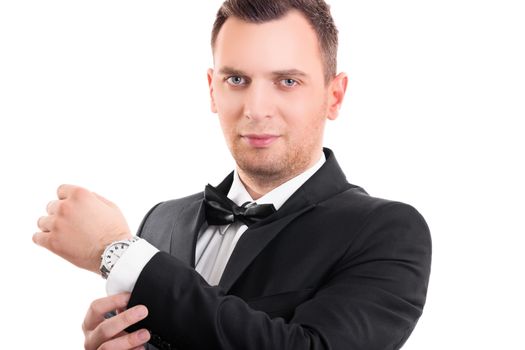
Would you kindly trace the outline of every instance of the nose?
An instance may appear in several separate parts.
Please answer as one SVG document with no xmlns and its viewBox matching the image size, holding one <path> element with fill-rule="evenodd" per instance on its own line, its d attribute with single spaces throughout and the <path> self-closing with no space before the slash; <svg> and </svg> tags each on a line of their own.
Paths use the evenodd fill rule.
<svg viewBox="0 0 525 350">
<path fill-rule="evenodd" d="M 269 118 L 273 115 L 273 111 L 275 102 L 273 97 L 271 88 L 263 82 L 252 82 L 248 88 L 246 92 L 244 104 L 244 114 L 246 118 L 253 119 L 260 119 Z"/>
</svg>

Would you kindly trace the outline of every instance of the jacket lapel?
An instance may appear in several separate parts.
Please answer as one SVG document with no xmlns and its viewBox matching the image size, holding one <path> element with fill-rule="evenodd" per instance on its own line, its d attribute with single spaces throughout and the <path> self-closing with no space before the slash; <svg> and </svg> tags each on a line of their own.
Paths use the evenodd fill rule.
<svg viewBox="0 0 525 350">
<path fill-rule="evenodd" d="M 302 214 L 312 209 L 316 205 L 309 205 L 296 212 L 270 222 L 264 225 L 259 225 L 251 227 L 245 232 L 239 240 L 227 264 L 219 284 L 223 291 L 228 292 L 235 282 L 250 264 L 269 243 L 290 223 Z"/>
<path fill-rule="evenodd" d="M 289 224 L 303 214 L 315 208 L 316 204 L 352 187 L 358 187 L 348 183 L 331 150 L 325 148 L 324 152 L 327 160 L 324 165 L 291 196 L 278 211 L 264 220 L 250 226 L 248 230 L 243 234 L 236 246 L 228 262 L 219 284 L 223 291 L 228 292 L 241 275 L 262 250 Z M 203 198 L 188 205 L 175 221 L 173 225 L 170 247 L 170 253 L 190 266 L 195 267 L 195 248 L 199 232 L 205 220 L 205 208 Z M 233 171 L 217 187 L 222 193 L 228 193 L 233 180 Z"/>
<path fill-rule="evenodd" d="M 240 276 L 263 249 L 290 223 L 301 215 L 313 209 L 319 203 L 352 187 L 358 187 L 348 183 L 331 150 L 324 149 L 326 160 L 325 164 L 290 197 L 277 212 L 262 221 L 250 226 L 239 240 L 227 264 L 219 284 L 222 289 L 227 293 Z"/>
</svg>

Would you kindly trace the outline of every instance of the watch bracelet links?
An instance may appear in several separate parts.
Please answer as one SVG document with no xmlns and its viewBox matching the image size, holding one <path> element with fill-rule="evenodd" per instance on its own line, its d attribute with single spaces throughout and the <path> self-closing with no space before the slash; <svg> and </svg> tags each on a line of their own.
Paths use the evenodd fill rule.
<svg viewBox="0 0 525 350">
<path fill-rule="evenodd" d="M 134 243 L 140 240 L 142 238 L 135 236 L 132 237 L 132 238 L 124 240 L 120 240 L 112 242 L 106 246 L 103 252 L 100 257 L 101 262 L 100 266 L 100 270 L 101 274 L 104 279 L 107 279 L 112 269 L 116 262 L 112 265 L 109 268 L 104 265 L 104 256 L 109 247 L 116 244 L 123 243 L 127 243 L 127 246 L 125 250 Z M 117 262 L 118 260 L 121 257 L 117 257 Z"/>
</svg>

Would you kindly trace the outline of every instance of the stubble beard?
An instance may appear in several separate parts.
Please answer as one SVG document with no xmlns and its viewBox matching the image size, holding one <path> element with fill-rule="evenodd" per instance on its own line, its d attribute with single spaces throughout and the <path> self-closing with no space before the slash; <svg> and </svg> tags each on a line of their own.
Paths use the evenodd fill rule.
<svg viewBox="0 0 525 350">
<path fill-rule="evenodd" d="M 274 188 L 293 178 L 306 170 L 310 166 L 313 149 L 312 144 L 292 147 L 280 148 L 278 151 L 269 149 L 251 150 L 247 150 L 237 145 L 233 146 L 232 153 L 238 167 L 244 176 L 249 178 L 249 182 L 254 182 L 263 187 Z"/>
<path fill-rule="evenodd" d="M 321 148 L 324 131 L 324 122 L 316 127 L 321 127 L 320 134 L 320 139 L 316 138 L 310 138 L 304 139 L 302 143 L 295 142 L 285 139 L 277 142 L 285 142 L 285 145 L 277 150 L 267 149 L 247 149 L 240 138 L 231 144 L 230 150 L 234 159 L 243 176 L 248 178 L 252 183 L 256 183 L 260 186 L 269 189 L 275 188 L 305 171 L 312 165 L 312 158 L 318 147 Z M 319 113 L 319 120 L 323 120 L 327 110 L 327 99 L 326 97 Z"/>
</svg>

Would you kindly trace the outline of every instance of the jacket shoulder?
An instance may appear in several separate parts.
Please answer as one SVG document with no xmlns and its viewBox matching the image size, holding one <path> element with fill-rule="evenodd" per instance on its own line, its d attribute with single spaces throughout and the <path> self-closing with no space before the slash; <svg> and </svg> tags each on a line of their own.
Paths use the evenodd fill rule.
<svg viewBox="0 0 525 350">
<path fill-rule="evenodd" d="M 396 240 L 420 241 L 430 250 L 431 244 L 430 231 L 425 219 L 417 209 L 411 205 L 403 202 L 372 196 L 360 187 L 351 185 L 348 189 L 329 199 L 317 205 L 316 210 L 319 216 L 328 221 L 336 224 L 331 225 L 340 229 L 332 231 L 336 235 L 341 235 L 340 239 L 347 239 L 347 243 L 354 247 L 370 244 L 378 240 L 385 242 Z"/>
<path fill-rule="evenodd" d="M 152 244 L 158 247 L 167 246 L 169 247 L 169 240 L 171 236 L 171 230 L 174 223 L 187 206 L 203 199 L 203 191 L 186 197 L 161 202 L 152 207 L 145 216 L 140 225 L 136 236 L 142 237 Z"/>
<path fill-rule="evenodd" d="M 349 189 L 330 199 L 326 204 L 340 213 L 344 213 L 355 219 L 357 216 L 363 218 L 380 214 L 382 212 L 389 212 L 393 211 L 402 212 L 409 216 L 416 216 L 424 221 L 423 217 L 416 208 L 409 204 L 400 201 L 371 196 L 362 187 L 351 185 Z"/>
</svg>

